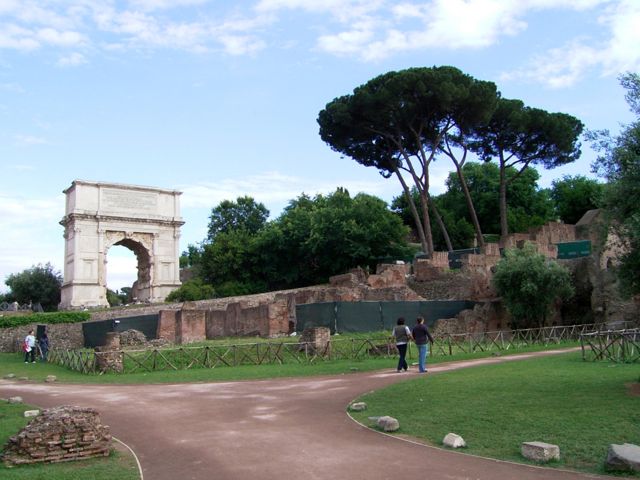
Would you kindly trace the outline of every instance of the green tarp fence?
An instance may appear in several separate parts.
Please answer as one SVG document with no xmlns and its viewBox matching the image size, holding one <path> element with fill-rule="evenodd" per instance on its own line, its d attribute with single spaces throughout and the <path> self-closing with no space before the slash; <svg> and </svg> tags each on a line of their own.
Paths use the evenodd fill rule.
<svg viewBox="0 0 640 480">
<path fill-rule="evenodd" d="M 159 314 L 144 315 L 127 317 L 100 321 L 82 323 L 85 348 L 93 348 L 97 346 L 101 346 L 105 344 L 106 334 L 110 332 L 122 332 L 130 329 L 134 329 L 142 332 L 148 340 L 157 338 L 157 330 Z"/>
<path fill-rule="evenodd" d="M 330 302 L 300 305 L 296 305 L 296 332 L 302 332 L 305 328 L 316 327 L 329 327 L 332 334 L 339 333 L 352 333 L 391 330 L 399 317 L 404 317 L 408 326 L 414 325 L 417 316 L 424 316 L 427 326 L 433 326 L 438 319 L 455 317 L 460 311 L 473 308 L 476 302 L 468 301 L 422 301 L 418 302 L 400 301 L 364 301 L 360 302 Z"/>
</svg>

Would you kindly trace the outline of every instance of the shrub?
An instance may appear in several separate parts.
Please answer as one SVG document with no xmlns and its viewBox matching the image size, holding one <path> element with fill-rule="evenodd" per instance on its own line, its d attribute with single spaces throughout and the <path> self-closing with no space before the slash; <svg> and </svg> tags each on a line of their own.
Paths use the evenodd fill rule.
<svg viewBox="0 0 640 480">
<path fill-rule="evenodd" d="M 91 319 L 91 316 L 89 312 L 52 312 L 48 313 L 38 313 L 27 315 L 10 315 L 0 317 L 0 328 L 16 327 L 19 326 L 33 324 L 49 324 L 72 323 L 77 323 L 87 321 Z"/>
<path fill-rule="evenodd" d="M 528 243 L 521 249 L 510 249 L 506 251 L 506 255 L 497 265 L 493 280 L 495 287 L 513 318 L 513 328 L 530 328 L 544 325 L 549 308 L 554 300 L 570 298 L 573 294 L 570 275 L 567 269 L 538 253 L 532 244 Z"/>
</svg>

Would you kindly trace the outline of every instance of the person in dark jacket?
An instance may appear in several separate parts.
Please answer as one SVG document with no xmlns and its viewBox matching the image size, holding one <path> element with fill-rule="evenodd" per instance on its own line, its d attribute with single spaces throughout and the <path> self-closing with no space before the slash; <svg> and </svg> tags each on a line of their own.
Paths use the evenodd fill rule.
<svg viewBox="0 0 640 480">
<path fill-rule="evenodd" d="M 38 342 L 41 354 L 41 359 L 43 362 L 47 362 L 47 357 L 49 349 L 49 339 L 47 334 L 45 330 L 39 339 Z"/>
<path fill-rule="evenodd" d="M 397 368 L 398 373 L 404 370 L 406 372 L 408 369 L 408 365 L 405 358 L 408 344 L 412 337 L 409 328 L 405 324 L 405 319 L 401 317 L 398 318 L 396 327 L 392 330 L 392 335 L 395 341 L 399 354 L 399 360 Z"/>
<path fill-rule="evenodd" d="M 433 338 L 424 323 L 424 317 L 417 317 L 415 325 L 412 330 L 412 335 L 418 349 L 418 361 L 419 372 L 423 373 L 427 372 L 426 365 L 426 360 L 428 352 L 428 342 L 433 343 Z"/>
</svg>

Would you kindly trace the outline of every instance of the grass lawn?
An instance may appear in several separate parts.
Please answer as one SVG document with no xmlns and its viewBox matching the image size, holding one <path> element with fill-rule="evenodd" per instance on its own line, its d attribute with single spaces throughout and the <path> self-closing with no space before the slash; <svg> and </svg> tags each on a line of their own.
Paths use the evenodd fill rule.
<svg viewBox="0 0 640 480">
<path fill-rule="evenodd" d="M 357 371 L 370 371 L 396 367 L 398 357 L 388 358 L 371 358 L 360 360 L 344 360 L 318 361 L 311 364 L 301 363 L 262 365 L 244 365 L 235 367 L 197 368 L 186 370 L 170 370 L 150 372 L 138 372 L 122 374 L 107 373 L 103 375 L 78 373 L 57 365 L 47 363 L 25 364 L 21 354 L 0 353 L 0 378 L 12 373 L 18 377 L 26 377 L 31 381 L 41 382 L 49 375 L 56 375 L 58 382 L 75 383 L 116 384 L 155 383 L 181 383 L 265 379 L 270 378 L 321 375 L 348 374 Z M 475 353 L 461 353 L 451 356 L 430 356 L 429 363 L 433 363 L 480 358 L 491 356 L 492 352 L 479 352 Z M 577 346 L 577 343 L 566 343 L 561 345 L 541 346 L 533 346 L 501 353 L 503 354 L 519 353 Z M 417 361 L 415 346 L 407 360 L 411 363 Z"/>
<path fill-rule="evenodd" d="M 463 452 L 525 463 L 519 452 L 522 441 L 543 441 L 560 446 L 561 460 L 549 465 L 605 474 L 603 464 L 609 444 L 630 443 L 640 445 L 640 396 L 631 395 L 629 386 L 639 381 L 640 367 L 636 364 L 620 364 L 583 362 L 580 353 L 569 354 L 473 368 L 415 378 L 366 395 L 361 398 L 368 406 L 366 411 L 351 414 L 364 424 L 371 424 L 367 417 L 389 415 L 398 419 L 402 428 L 398 433 L 420 438 L 438 447 L 447 433 L 454 432 L 462 436 L 469 446 Z"/>
<path fill-rule="evenodd" d="M 114 451 L 108 458 L 97 458 L 78 461 L 53 464 L 26 465 L 9 468 L 0 462 L 0 480 L 89 480 L 138 480 L 139 476 L 137 465 L 132 455 L 126 451 Z M 23 417 L 23 411 L 38 408 L 20 403 L 16 405 L 0 401 L 0 451 L 6 444 L 9 437 L 16 434 L 28 423 L 29 419 Z"/>
</svg>

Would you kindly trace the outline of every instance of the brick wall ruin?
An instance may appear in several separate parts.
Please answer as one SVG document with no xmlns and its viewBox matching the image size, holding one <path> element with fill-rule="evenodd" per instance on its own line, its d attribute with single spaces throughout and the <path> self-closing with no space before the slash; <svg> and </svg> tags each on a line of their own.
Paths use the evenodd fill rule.
<svg viewBox="0 0 640 480">
<path fill-rule="evenodd" d="M 112 445 L 112 441 L 108 426 L 102 425 L 98 412 L 94 409 L 69 406 L 63 406 L 45 410 L 33 420 L 17 435 L 10 437 L 3 454 L 3 460 L 8 466 L 26 464 L 63 462 L 99 456 L 108 456 Z"/>
<path fill-rule="evenodd" d="M 81 323 L 73 324 L 55 324 L 47 325 L 47 331 L 50 342 L 51 348 L 75 349 L 84 347 L 84 337 Z M 0 352 L 21 352 L 24 339 L 30 330 L 37 331 L 37 324 L 30 324 L 17 327 L 0 328 Z"/>
<path fill-rule="evenodd" d="M 362 269 L 356 269 L 345 274 L 331 277 L 329 286 L 317 286 L 238 297 L 197 301 L 178 305 L 179 309 L 171 309 L 161 310 L 157 333 L 158 337 L 178 344 L 220 337 L 235 336 L 250 336 L 273 337 L 290 334 L 295 323 L 295 307 L 302 304 L 341 301 L 390 300 L 419 300 L 423 299 L 407 286 L 407 277 L 411 265 L 385 265 L 379 269 L 375 275 L 366 275 Z"/>
</svg>

